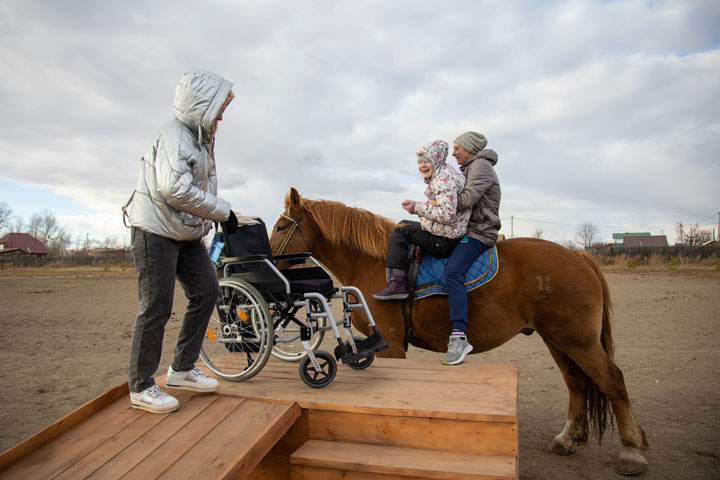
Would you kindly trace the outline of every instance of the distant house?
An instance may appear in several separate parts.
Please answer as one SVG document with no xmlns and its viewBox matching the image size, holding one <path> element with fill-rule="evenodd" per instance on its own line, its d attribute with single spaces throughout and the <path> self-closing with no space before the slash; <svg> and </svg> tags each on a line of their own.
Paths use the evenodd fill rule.
<svg viewBox="0 0 720 480">
<path fill-rule="evenodd" d="M 47 256 L 48 251 L 44 244 L 32 236 L 26 233 L 10 233 L 0 239 L 0 255 L 16 255 Z"/>
<path fill-rule="evenodd" d="M 629 248 L 632 247 L 667 247 L 668 245 L 667 239 L 665 235 L 648 235 L 644 236 L 625 236 L 623 239 L 623 247 Z"/>
<path fill-rule="evenodd" d="M 626 232 L 624 233 L 614 233 L 613 236 L 614 242 L 616 246 L 624 246 L 624 239 L 627 237 L 644 237 L 651 236 L 650 232 Z"/>
</svg>

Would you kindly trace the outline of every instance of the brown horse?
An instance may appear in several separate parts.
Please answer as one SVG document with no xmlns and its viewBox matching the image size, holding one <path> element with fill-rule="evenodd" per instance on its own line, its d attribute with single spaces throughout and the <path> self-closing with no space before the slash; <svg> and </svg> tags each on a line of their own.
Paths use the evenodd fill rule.
<svg viewBox="0 0 720 480">
<path fill-rule="evenodd" d="M 552 242 L 535 239 L 517 238 L 497 243 L 500 268 L 494 279 L 484 286 L 469 293 L 468 304 L 470 315 L 467 336 L 476 353 L 496 348 L 523 330 L 531 328 L 543 339 L 564 377 L 569 393 L 568 417 L 564 429 L 554 439 L 549 447 L 552 452 L 563 455 L 570 454 L 587 441 L 589 425 L 596 431 L 600 441 L 614 414 L 622 444 L 616 471 L 627 474 L 642 473 L 647 467 L 647 461 L 637 450 L 648 448 L 645 434 L 635 419 L 621 371 L 613 361 L 613 342 L 610 322 L 611 304 L 607 282 L 593 258 L 584 252 L 575 252 Z M 390 347 L 380 355 L 405 358 L 402 301 L 376 301 L 371 295 L 386 284 L 385 261 L 389 237 L 396 223 L 367 211 L 331 201 L 304 199 L 293 187 L 286 196 L 284 212 L 273 227 L 271 245 L 275 254 L 309 251 L 332 272 L 342 284 L 356 286 L 363 292 L 379 330 Z M 445 352 L 451 328 L 448 318 L 447 297 L 435 295 L 415 302 L 414 329 L 411 344 L 430 351 Z M 366 319 L 362 316 L 353 320 L 359 330 L 369 334 Z"/>
</svg>

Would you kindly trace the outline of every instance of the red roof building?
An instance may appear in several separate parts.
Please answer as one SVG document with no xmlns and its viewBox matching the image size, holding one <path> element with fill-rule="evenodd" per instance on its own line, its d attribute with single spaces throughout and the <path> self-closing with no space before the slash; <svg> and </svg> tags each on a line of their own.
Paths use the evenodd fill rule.
<svg viewBox="0 0 720 480">
<path fill-rule="evenodd" d="M 10 233 L 0 239 L 0 255 L 23 255 L 46 256 L 48 251 L 44 244 L 29 234 L 25 233 Z"/>
</svg>

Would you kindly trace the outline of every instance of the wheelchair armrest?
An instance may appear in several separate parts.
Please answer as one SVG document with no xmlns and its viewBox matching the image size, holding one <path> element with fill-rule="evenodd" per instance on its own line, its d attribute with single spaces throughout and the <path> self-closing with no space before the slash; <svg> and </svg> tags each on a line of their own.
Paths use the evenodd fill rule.
<svg viewBox="0 0 720 480">
<path fill-rule="evenodd" d="M 229 257 L 221 259 L 220 263 L 223 265 L 232 264 L 253 263 L 264 262 L 268 257 L 264 255 L 258 255 L 251 255 L 236 257 Z"/>
<path fill-rule="evenodd" d="M 312 254 L 308 252 L 298 252 L 300 253 L 295 253 L 276 255 L 273 256 L 273 262 L 276 263 L 280 261 L 288 261 L 291 265 L 294 264 L 304 263 L 305 260 L 311 257 Z"/>
</svg>

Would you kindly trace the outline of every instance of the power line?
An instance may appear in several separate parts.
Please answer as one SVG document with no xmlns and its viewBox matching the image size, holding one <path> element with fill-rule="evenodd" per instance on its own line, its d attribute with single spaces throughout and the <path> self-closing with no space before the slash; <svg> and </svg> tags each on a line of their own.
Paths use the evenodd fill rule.
<svg viewBox="0 0 720 480">
<path fill-rule="evenodd" d="M 656 222 L 663 221 L 658 218 L 653 218 L 651 215 L 646 217 L 632 217 L 620 219 L 616 218 L 605 218 L 618 223 L 613 225 L 594 225 L 599 228 L 616 229 L 620 229 L 627 228 L 627 225 L 636 224 L 643 224 L 643 228 L 666 228 L 669 223 L 675 224 L 678 223 L 689 223 L 684 221 L 678 222 L 677 216 L 671 220 L 667 220 L 667 223 L 660 225 L 648 225 L 645 223 L 649 220 Z M 586 219 L 570 223 L 513 216 L 502 217 L 500 221 L 510 221 L 511 219 L 535 223 L 547 224 L 565 226 L 577 226 L 589 221 Z M 714 223 L 715 217 L 719 214 L 715 213 L 713 215 L 701 221 L 693 222 L 701 224 L 709 223 L 712 219 Z"/>
</svg>

